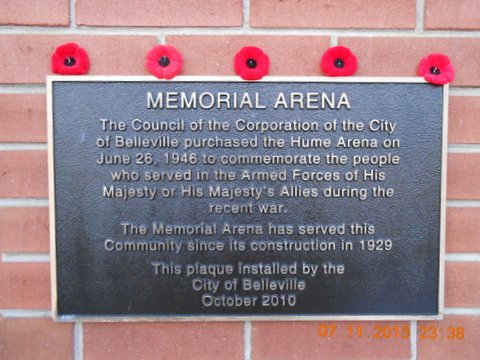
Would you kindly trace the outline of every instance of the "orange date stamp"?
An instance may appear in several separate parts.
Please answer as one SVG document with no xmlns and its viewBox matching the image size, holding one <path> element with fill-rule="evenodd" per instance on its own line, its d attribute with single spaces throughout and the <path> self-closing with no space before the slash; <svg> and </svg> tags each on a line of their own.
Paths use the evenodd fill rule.
<svg viewBox="0 0 480 360">
<path fill-rule="evenodd" d="M 421 340 L 441 340 L 445 339 L 450 340 L 463 340 L 465 337 L 465 331 L 464 327 L 460 326 L 457 327 L 453 326 L 444 327 L 438 326 L 432 326 L 422 325 L 418 327 L 418 338 Z"/>
<path fill-rule="evenodd" d="M 341 325 L 329 324 L 320 324 L 317 329 L 317 335 L 322 338 L 332 338 L 338 336 L 362 339 L 395 339 L 404 340 L 409 339 L 412 334 L 410 325 L 390 325 L 374 324 L 370 325 L 358 324 L 348 324 Z M 461 326 L 448 326 L 444 327 L 436 325 L 420 325 L 417 329 L 417 338 L 420 340 L 463 340 L 465 337 L 465 329 Z"/>
</svg>

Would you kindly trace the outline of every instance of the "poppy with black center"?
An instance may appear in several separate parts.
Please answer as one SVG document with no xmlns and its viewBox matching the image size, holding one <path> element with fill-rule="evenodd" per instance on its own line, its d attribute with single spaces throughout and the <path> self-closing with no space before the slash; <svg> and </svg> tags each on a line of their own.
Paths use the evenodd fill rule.
<svg viewBox="0 0 480 360">
<path fill-rule="evenodd" d="M 242 79 L 247 80 L 259 80 L 264 76 L 268 74 L 269 68 L 269 57 L 264 53 L 262 49 L 252 46 L 246 46 L 241 49 L 235 56 L 234 61 L 234 67 L 235 71 Z"/>
<path fill-rule="evenodd" d="M 328 49 L 323 55 L 320 64 L 323 73 L 328 76 L 349 76 L 355 73 L 357 69 L 357 60 L 355 55 L 347 48 L 343 46 L 336 46 Z"/>
<path fill-rule="evenodd" d="M 418 75 L 424 77 L 424 79 L 430 83 L 438 85 L 446 84 L 454 80 L 455 70 L 449 59 L 446 55 L 437 53 L 433 53 L 421 59 L 421 60 L 418 66 Z"/>
<path fill-rule="evenodd" d="M 90 65 L 89 58 L 87 52 L 76 43 L 70 42 L 57 47 L 51 58 L 51 69 L 53 73 L 64 75 L 82 75 L 88 72 Z"/>
<path fill-rule="evenodd" d="M 172 46 L 168 45 L 157 45 L 148 52 L 146 58 L 146 62 L 145 64 L 149 72 L 158 78 L 165 79 L 171 79 L 180 73 L 183 65 L 183 61 L 182 56 L 178 50 Z"/>
</svg>

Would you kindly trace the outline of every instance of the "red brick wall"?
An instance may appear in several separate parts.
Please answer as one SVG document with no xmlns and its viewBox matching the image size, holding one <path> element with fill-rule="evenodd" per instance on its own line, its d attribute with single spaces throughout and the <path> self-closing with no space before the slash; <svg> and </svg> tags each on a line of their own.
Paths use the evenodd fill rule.
<svg viewBox="0 0 480 360">
<path fill-rule="evenodd" d="M 480 349 L 480 201 L 480 1 L 476 0 L 187 0 L 42 0 L 0 1 L 0 348 L 0 359 L 266 359 L 479 359 Z M 319 58 L 330 45 L 341 44 L 350 47 L 359 57 L 359 76 L 414 76 L 418 60 L 429 52 L 442 52 L 449 55 L 457 70 L 457 76 L 451 87 L 449 130 L 446 288 L 445 292 L 446 316 L 442 322 L 333 323 L 308 322 L 157 323 L 55 323 L 50 318 L 50 292 L 48 238 L 45 78 L 50 72 L 50 55 L 57 45 L 75 40 L 88 50 L 92 64 L 90 75 L 146 75 L 144 56 L 156 43 L 171 43 L 185 55 L 183 75 L 233 75 L 232 59 L 237 49 L 246 44 L 260 45 L 271 57 L 271 75 L 319 75 Z M 411 337 L 383 339 L 358 335 L 357 329 L 374 334 L 375 326 L 395 328 L 410 327 Z M 331 336 L 318 336 L 321 325 L 337 331 Z M 432 326 L 444 335 L 433 340 L 421 338 L 432 334 Z M 449 340 L 446 335 L 452 328 L 457 332 L 455 340 Z"/>
</svg>

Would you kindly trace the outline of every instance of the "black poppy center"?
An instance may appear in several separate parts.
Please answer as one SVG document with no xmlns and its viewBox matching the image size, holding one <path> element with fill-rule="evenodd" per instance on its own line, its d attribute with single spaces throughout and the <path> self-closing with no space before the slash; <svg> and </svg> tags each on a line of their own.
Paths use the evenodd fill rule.
<svg viewBox="0 0 480 360">
<path fill-rule="evenodd" d="M 339 69 L 344 68 L 345 64 L 344 60 L 340 58 L 334 60 L 334 66 Z"/>
<path fill-rule="evenodd" d="M 64 60 L 64 65 L 68 67 L 74 66 L 76 63 L 76 62 L 75 58 L 71 57 L 66 57 Z"/>
<path fill-rule="evenodd" d="M 430 73 L 434 75 L 438 75 L 442 73 L 441 72 L 439 68 L 435 67 L 431 67 L 429 71 L 430 71 Z"/>
<path fill-rule="evenodd" d="M 251 69 L 253 69 L 257 67 L 257 61 L 255 59 L 251 58 L 250 58 L 246 61 L 246 65 Z"/>
<path fill-rule="evenodd" d="M 166 56 L 165 55 L 161 57 L 158 61 L 159 65 L 163 67 L 165 67 L 169 65 L 170 63 L 170 59 Z"/>
</svg>

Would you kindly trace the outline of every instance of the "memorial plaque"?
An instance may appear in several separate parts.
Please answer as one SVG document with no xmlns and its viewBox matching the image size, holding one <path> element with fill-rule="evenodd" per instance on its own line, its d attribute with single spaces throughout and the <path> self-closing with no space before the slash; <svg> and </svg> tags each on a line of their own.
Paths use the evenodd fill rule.
<svg viewBox="0 0 480 360">
<path fill-rule="evenodd" d="M 418 78 L 269 78 L 255 83 L 231 78 L 188 77 L 169 82 L 142 77 L 50 77 L 48 81 L 49 111 L 49 156 L 52 245 L 53 313 L 60 320 L 91 319 L 103 320 L 282 319 L 431 319 L 441 317 L 443 305 L 443 243 L 444 231 L 447 86 L 434 86 Z"/>
</svg>

